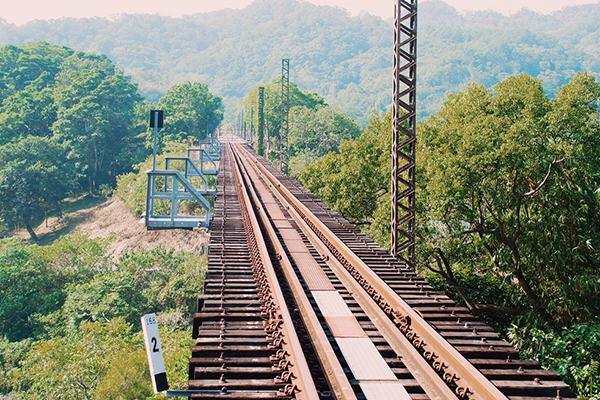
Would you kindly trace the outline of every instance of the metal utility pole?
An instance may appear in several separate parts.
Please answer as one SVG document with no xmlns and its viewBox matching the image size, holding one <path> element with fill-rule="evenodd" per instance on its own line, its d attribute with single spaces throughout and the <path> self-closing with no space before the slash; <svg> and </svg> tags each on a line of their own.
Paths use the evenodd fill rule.
<svg viewBox="0 0 600 400">
<path fill-rule="evenodd" d="M 415 242 L 415 156 L 416 134 L 416 99 L 417 65 L 417 0 L 396 0 L 395 9 L 394 40 L 393 131 L 392 164 L 392 204 L 391 227 L 391 247 L 392 255 L 404 262 L 413 269 L 416 263 Z"/>
<path fill-rule="evenodd" d="M 245 140 L 246 139 L 245 122 L 245 109 L 242 109 L 241 113 L 240 126 L 240 138 Z"/>
<path fill-rule="evenodd" d="M 163 127 L 164 111 L 160 110 L 150 110 L 150 127 L 154 129 L 154 133 L 153 156 L 153 171 L 156 171 L 157 151 L 157 146 L 158 130 Z"/>
<path fill-rule="evenodd" d="M 250 108 L 251 112 L 250 125 L 250 129 L 249 144 L 252 146 L 254 139 L 254 132 L 255 134 L 254 125 L 254 111 L 253 107 Z"/>
<path fill-rule="evenodd" d="M 281 107 L 281 125 L 279 139 L 280 165 L 280 169 L 282 172 L 287 173 L 288 163 L 288 148 L 289 126 L 290 93 L 289 88 L 289 74 L 290 70 L 289 63 L 289 59 L 282 59 L 282 66 Z"/>
<path fill-rule="evenodd" d="M 257 152 L 260 156 L 264 156 L 264 87 L 259 87 L 258 98 L 258 125 L 257 148 Z"/>
</svg>

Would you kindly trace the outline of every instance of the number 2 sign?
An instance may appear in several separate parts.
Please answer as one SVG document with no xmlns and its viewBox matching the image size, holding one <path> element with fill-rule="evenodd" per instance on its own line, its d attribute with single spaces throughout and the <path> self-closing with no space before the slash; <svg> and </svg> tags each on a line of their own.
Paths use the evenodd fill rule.
<svg viewBox="0 0 600 400">
<path fill-rule="evenodd" d="M 141 318 L 145 344 L 154 391 L 156 393 L 168 390 L 168 384 L 162 349 L 159 335 L 158 326 L 155 314 L 148 314 Z"/>
</svg>

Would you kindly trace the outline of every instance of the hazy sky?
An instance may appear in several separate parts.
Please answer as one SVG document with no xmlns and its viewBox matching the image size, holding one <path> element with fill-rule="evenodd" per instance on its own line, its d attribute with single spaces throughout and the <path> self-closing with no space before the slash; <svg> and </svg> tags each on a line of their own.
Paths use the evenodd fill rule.
<svg viewBox="0 0 600 400">
<path fill-rule="evenodd" d="M 64 17 L 85 17 L 100 16 L 104 17 L 121 13 L 156 13 L 173 16 L 218 10 L 224 8 L 242 8 L 253 1 L 250 0 L 100 0 L 6 0 L 0 10 L 0 17 L 12 23 L 20 24 L 36 19 L 50 19 Z M 600 3 L 600 0 L 449 0 L 444 1 L 463 11 L 491 9 L 506 14 L 513 13 L 524 7 L 543 13 L 550 13 L 566 6 L 593 3 Z M 392 16 L 394 0 L 307 0 L 315 4 L 339 6 L 347 9 L 354 14 L 364 10 L 372 14 L 387 18 Z"/>
</svg>

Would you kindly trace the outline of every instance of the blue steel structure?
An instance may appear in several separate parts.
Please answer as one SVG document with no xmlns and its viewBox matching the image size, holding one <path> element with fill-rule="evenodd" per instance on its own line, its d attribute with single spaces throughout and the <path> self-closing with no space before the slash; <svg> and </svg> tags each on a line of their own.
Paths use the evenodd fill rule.
<svg viewBox="0 0 600 400">
<path fill-rule="evenodd" d="M 211 186 L 211 182 L 218 173 L 218 163 L 221 157 L 221 145 L 215 138 L 208 138 L 198 144 L 196 148 L 188 149 L 188 157 L 166 157 L 164 170 L 147 170 L 148 180 L 146 202 L 145 225 L 148 230 L 181 229 L 209 228 L 211 223 L 213 214 L 211 202 L 206 197 L 216 195 L 216 188 Z M 182 215 L 180 202 L 194 202 L 200 211 L 199 215 Z M 183 168 L 175 168 L 183 164 Z"/>
</svg>

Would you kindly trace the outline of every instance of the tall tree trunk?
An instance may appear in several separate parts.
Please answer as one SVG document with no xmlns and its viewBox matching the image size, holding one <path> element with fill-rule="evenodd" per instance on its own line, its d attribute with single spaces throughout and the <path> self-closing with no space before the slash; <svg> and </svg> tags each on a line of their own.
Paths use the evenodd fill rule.
<svg viewBox="0 0 600 400">
<path fill-rule="evenodd" d="M 437 271 L 453 288 L 463 300 L 470 311 L 479 311 L 488 313 L 491 318 L 499 320 L 495 314 L 523 315 L 527 312 L 521 309 L 517 309 L 490 304 L 479 304 L 473 300 L 473 298 L 461 287 L 454 274 L 448 259 L 442 250 L 439 247 L 437 250 L 439 258 L 441 262 L 439 271 Z"/>
<path fill-rule="evenodd" d="M 37 243 L 39 239 L 38 238 L 31 226 L 29 220 L 26 218 L 24 218 L 24 224 L 32 240 L 32 241 Z"/>
<path fill-rule="evenodd" d="M 546 309 L 543 307 L 539 298 L 524 275 L 520 265 L 520 253 L 514 240 L 509 246 L 513 256 L 514 273 L 522 289 L 525 293 L 537 314 L 544 323 L 546 323 L 551 319 Z"/>
</svg>

